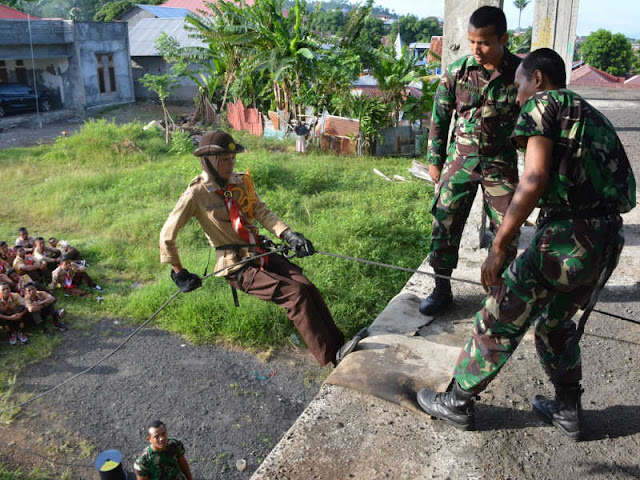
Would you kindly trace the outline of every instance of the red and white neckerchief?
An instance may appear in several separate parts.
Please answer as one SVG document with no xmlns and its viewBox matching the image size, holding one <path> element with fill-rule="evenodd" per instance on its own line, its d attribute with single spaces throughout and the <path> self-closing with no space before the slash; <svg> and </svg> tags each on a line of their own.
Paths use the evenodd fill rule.
<svg viewBox="0 0 640 480">
<path fill-rule="evenodd" d="M 232 192 L 233 185 L 228 183 L 225 189 L 219 189 L 215 192 L 221 195 L 228 211 L 232 227 L 234 230 L 247 244 L 256 245 L 259 253 L 264 253 L 257 246 L 257 239 L 258 231 L 257 227 L 246 220 L 237 202 L 234 198 Z M 265 256 L 258 259 L 261 268 L 268 264 L 268 256 Z"/>
<path fill-rule="evenodd" d="M 15 307 L 18 303 L 15 299 L 12 294 L 9 294 L 9 298 L 5 300 L 5 299 L 0 297 L 0 301 L 2 304 L 4 312 L 5 311 L 10 311 L 10 307 L 16 308 Z"/>
<path fill-rule="evenodd" d="M 68 289 L 75 288 L 78 286 L 74 284 L 73 283 L 73 272 L 70 273 L 68 272 L 65 273 L 64 287 Z"/>
</svg>

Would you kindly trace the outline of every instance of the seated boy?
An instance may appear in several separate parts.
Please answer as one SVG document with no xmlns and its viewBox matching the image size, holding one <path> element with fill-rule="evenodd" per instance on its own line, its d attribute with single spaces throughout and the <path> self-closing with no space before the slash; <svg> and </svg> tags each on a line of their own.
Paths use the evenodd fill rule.
<svg viewBox="0 0 640 480">
<path fill-rule="evenodd" d="M 53 271 L 51 287 L 53 289 L 60 287 L 64 289 L 66 294 L 77 296 L 83 296 L 88 294 L 79 287 L 84 282 L 91 288 L 99 291 L 103 288 L 96 284 L 86 271 L 87 268 L 74 262 L 68 256 L 63 256 L 60 262 L 60 266 Z"/>
<path fill-rule="evenodd" d="M 15 246 L 25 247 L 27 253 L 31 253 L 33 251 L 35 239 L 34 237 L 30 236 L 26 228 L 22 226 L 18 231 L 19 236 L 17 238 L 15 242 Z"/>
<path fill-rule="evenodd" d="M 15 258 L 15 250 L 9 247 L 5 241 L 0 241 L 0 261 L 5 262 L 11 267 Z"/>
<path fill-rule="evenodd" d="M 46 278 L 50 277 L 50 273 L 47 268 L 46 262 L 39 261 L 35 260 L 32 256 L 27 254 L 25 247 L 16 247 L 16 257 L 13 263 L 13 267 L 17 274 L 20 276 L 27 274 L 36 282 L 41 282 Z"/>
<path fill-rule="evenodd" d="M 0 320 L 5 328 L 9 331 L 9 341 L 10 345 L 16 345 L 18 339 L 24 346 L 28 341 L 28 337 L 23 333 L 25 316 L 28 312 L 24 305 L 22 298 L 17 293 L 12 293 L 9 284 L 5 283 L 0 283 Z"/>
<path fill-rule="evenodd" d="M 24 290 L 24 304 L 31 316 L 35 325 L 40 326 L 45 334 L 50 333 L 46 327 L 46 318 L 51 316 L 54 327 L 61 331 L 66 331 L 67 327 L 60 321 L 65 312 L 64 309 L 56 310 L 54 305 L 57 300 L 53 295 L 45 291 L 38 291 L 35 284 L 32 282 L 25 285 Z"/>
<path fill-rule="evenodd" d="M 57 251 L 45 245 L 44 239 L 41 237 L 36 237 L 34 244 L 34 250 L 32 256 L 36 261 L 44 262 L 49 270 L 52 271 L 56 269 L 59 263 L 60 257 L 60 251 Z"/>
<path fill-rule="evenodd" d="M 63 240 L 59 240 L 55 237 L 50 237 L 48 240 L 50 249 L 58 252 L 60 256 L 66 256 L 73 260 L 80 260 L 80 252 L 74 247 L 70 245 L 67 241 Z"/>
</svg>

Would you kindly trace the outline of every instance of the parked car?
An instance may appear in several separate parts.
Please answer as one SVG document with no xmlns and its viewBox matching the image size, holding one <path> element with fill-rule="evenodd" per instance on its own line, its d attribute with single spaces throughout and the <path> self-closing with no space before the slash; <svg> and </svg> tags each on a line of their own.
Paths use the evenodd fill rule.
<svg viewBox="0 0 640 480">
<path fill-rule="evenodd" d="M 51 101 L 48 96 L 40 94 L 37 97 L 33 88 L 27 85 L 12 83 L 0 84 L 0 118 L 11 112 L 32 111 L 36 111 L 36 99 L 38 102 L 39 110 L 46 112 L 52 110 Z"/>
</svg>

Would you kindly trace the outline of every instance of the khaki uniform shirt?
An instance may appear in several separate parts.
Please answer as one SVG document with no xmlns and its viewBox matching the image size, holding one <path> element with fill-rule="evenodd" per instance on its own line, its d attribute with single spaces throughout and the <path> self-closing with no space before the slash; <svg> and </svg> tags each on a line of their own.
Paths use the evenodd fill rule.
<svg viewBox="0 0 640 480">
<path fill-rule="evenodd" d="M 40 262 L 34 260 L 32 256 L 27 256 L 24 258 L 16 257 L 13 263 L 13 267 L 18 275 L 22 275 L 28 273 L 24 269 L 25 266 L 31 265 L 35 265 Z"/>
<path fill-rule="evenodd" d="M 192 180 L 166 221 L 160 233 L 161 263 L 176 263 L 180 262 L 176 242 L 178 231 L 194 216 L 202 228 L 211 246 L 247 244 L 232 228 L 228 211 L 220 194 L 215 192 L 221 188 L 206 172 L 202 172 L 199 176 Z M 246 220 L 252 224 L 256 220 L 278 238 L 290 227 L 277 217 L 255 193 L 251 179 L 247 174 L 233 173 L 228 183 L 233 186 L 232 193 Z M 216 250 L 216 276 L 226 276 L 241 267 L 228 268 L 250 254 L 249 248 Z"/>
<path fill-rule="evenodd" d="M 64 270 L 62 266 L 58 266 L 52 273 L 52 279 L 51 288 L 54 289 L 57 287 L 65 288 L 65 282 L 67 274 L 69 274 L 72 282 L 75 276 L 76 272 L 83 272 L 87 269 L 81 265 L 72 262 L 70 271 Z"/>
</svg>

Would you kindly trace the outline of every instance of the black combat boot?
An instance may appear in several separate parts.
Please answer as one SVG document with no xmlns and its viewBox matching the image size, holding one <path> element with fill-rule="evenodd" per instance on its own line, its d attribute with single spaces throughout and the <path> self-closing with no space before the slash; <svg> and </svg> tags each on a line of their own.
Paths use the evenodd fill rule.
<svg viewBox="0 0 640 480">
<path fill-rule="evenodd" d="M 450 280 L 442 278 L 436 277 L 435 281 L 436 285 L 431 295 L 423 299 L 419 307 L 419 311 L 424 315 L 431 316 L 435 315 L 443 311 L 452 304 L 453 299 Z M 453 269 L 434 269 L 435 273 L 449 277 L 450 277 Z"/>
<path fill-rule="evenodd" d="M 447 421 L 455 427 L 464 430 L 472 430 L 475 428 L 474 407 L 474 399 L 476 393 L 463 390 L 456 381 L 453 381 L 453 386 L 443 393 L 438 392 L 425 388 L 419 391 L 417 395 L 417 400 L 422 409 L 427 413 L 433 417 Z"/>
<path fill-rule="evenodd" d="M 542 395 L 535 395 L 531 401 L 534 411 L 547 423 L 555 425 L 564 435 L 575 441 L 579 441 L 581 436 L 581 422 L 582 418 L 581 397 L 583 390 L 578 383 L 565 385 L 559 384 L 555 386 L 556 393 L 555 400 L 549 399 Z"/>
</svg>

